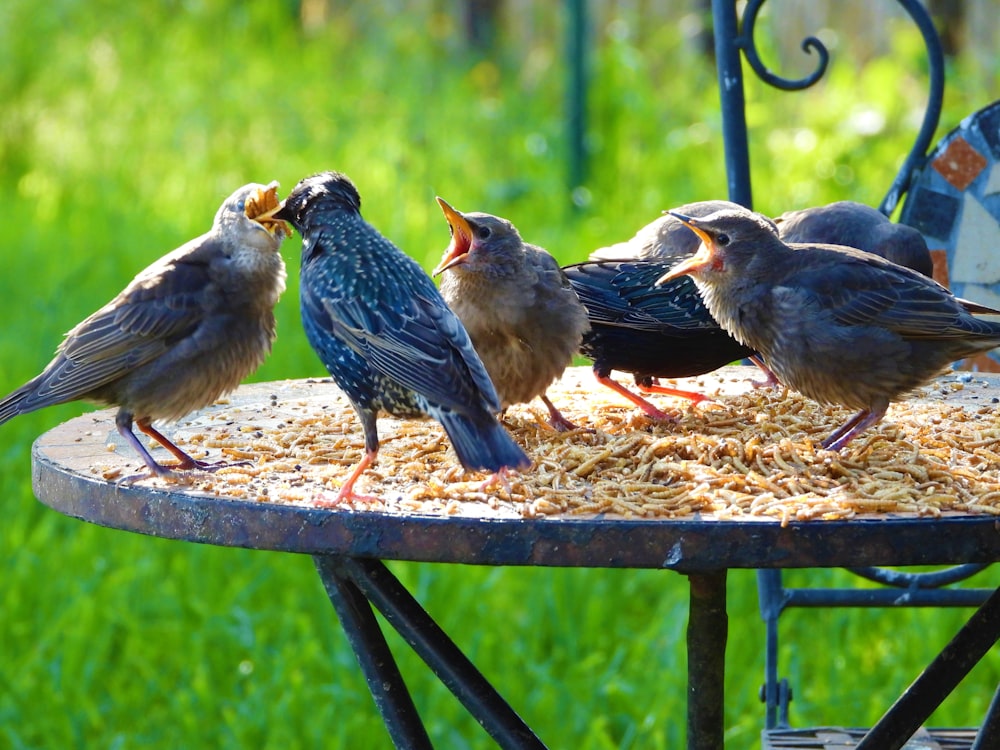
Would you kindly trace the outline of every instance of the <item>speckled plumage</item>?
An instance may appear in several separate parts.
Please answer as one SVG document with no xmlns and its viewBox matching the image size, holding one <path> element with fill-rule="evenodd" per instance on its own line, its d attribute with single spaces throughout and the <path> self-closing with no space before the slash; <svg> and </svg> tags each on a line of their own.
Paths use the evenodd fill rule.
<svg viewBox="0 0 1000 750">
<path fill-rule="evenodd" d="M 340 491 L 340 498 L 353 496 L 353 482 L 376 457 L 379 444 L 375 421 L 380 410 L 404 418 L 431 416 L 443 425 L 464 468 L 497 473 L 507 468 L 526 468 L 531 462 L 494 416 L 501 408 L 496 392 L 459 319 L 448 308 L 432 280 L 421 267 L 363 219 L 360 213 L 360 197 L 353 183 L 343 173 L 325 172 L 304 179 L 296 185 L 275 217 L 290 221 L 303 236 L 300 288 L 302 318 L 308 340 L 336 382 L 353 404 L 365 434 L 366 457 Z"/>
<path fill-rule="evenodd" d="M 869 206 L 851 201 L 839 201 L 827 205 L 786 212 L 775 219 L 780 238 L 787 243 L 812 243 L 844 245 L 875 254 L 928 276 L 933 276 L 933 262 L 925 240 L 919 231 L 906 225 L 891 222 L 884 214 Z M 685 214 L 685 210 L 677 209 L 678 213 Z"/>
<path fill-rule="evenodd" d="M 460 213 L 438 198 L 452 231 L 452 239 L 435 274 L 442 273 L 441 292 L 445 300 L 462 321 L 495 386 L 503 408 L 540 397 L 550 411 L 550 423 L 558 429 L 573 428 L 545 395 L 546 390 L 571 362 L 589 325 L 586 312 L 555 259 L 544 249 L 524 242 L 515 226 L 505 219 L 481 212 Z"/>
<path fill-rule="evenodd" d="M 614 370 L 631 373 L 638 387 L 647 392 L 661 392 L 696 401 L 706 398 L 701 394 L 658 386 L 657 378 L 679 378 L 699 375 L 754 354 L 724 331 L 712 317 L 690 279 L 682 278 L 656 289 L 652 284 L 680 260 L 694 255 L 701 241 L 679 220 L 667 213 L 639 230 L 630 240 L 593 251 L 588 262 L 568 265 L 563 269 L 588 312 L 591 329 L 584 337 L 580 352 L 592 360 L 596 379 L 629 399 L 651 417 L 665 419 L 668 415 L 609 377 Z M 703 217 L 721 209 L 740 209 L 736 203 L 714 200 L 686 204 L 676 210 Z"/>
<path fill-rule="evenodd" d="M 116 427 L 154 473 L 165 477 L 178 468 L 204 467 L 150 426 L 153 420 L 176 421 L 192 411 L 208 405 L 238 385 L 243 378 L 259 366 L 269 352 L 276 335 L 273 309 L 285 287 L 285 267 L 278 249 L 289 228 L 277 222 L 268 222 L 270 228 L 246 216 L 247 202 L 276 187 L 251 184 L 237 190 L 219 208 L 210 231 L 166 255 L 139 273 L 117 297 L 69 331 L 53 359 L 41 374 L 0 401 L 0 423 L 21 414 L 55 404 L 79 400 L 119 406 Z M 165 446 L 182 463 L 169 468 L 157 463 L 132 433 L 133 424 Z"/>
<path fill-rule="evenodd" d="M 767 219 L 744 212 L 722 211 L 707 217 L 688 220 L 704 241 L 700 252 L 664 277 L 668 284 L 680 274 L 691 274 L 715 320 L 736 338 L 759 353 L 782 382 L 815 400 L 861 410 L 824 442 L 824 447 L 837 450 L 866 428 L 879 421 L 890 404 L 938 375 L 953 361 L 1000 345 L 1000 325 L 972 316 L 969 305 L 926 276 L 871 254 L 839 246 L 813 244 L 790 246 L 780 240 Z"/>
</svg>

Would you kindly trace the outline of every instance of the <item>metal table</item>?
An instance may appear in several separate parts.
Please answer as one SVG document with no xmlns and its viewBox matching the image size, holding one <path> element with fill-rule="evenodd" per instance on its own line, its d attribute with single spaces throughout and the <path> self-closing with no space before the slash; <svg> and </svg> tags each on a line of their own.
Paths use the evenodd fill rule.
<svg viewBox="0 0 1000 750">
<path fill-rule="evenodd" d="M 729 568 L 786 568 L 974 563 L 1000 560 L 1000 521 L 987 515 L 791 523 L 784 527 L 776 520 L 725 521 L 706 516 L 688 520 L 643 520 L 605 517 L 483 518 L 327 509 L 194 495 L 182 485 L 162 486 L 106 480 L 92 468 L 110 461 L 129 462 L 131 457 L 107 453 L 107 443 L 115 434 L 112 409 L 75 418 L 40 437 L 33 447 L 33 487 L 40 501 L 67 515 L 112 528 L 201 543 L 312 555 L 394 743 L 401 748 L 427 748 L 431 745 L 371 608 L 376 607 L 502 748 L 544 748 L 541 741 L 381 562 L 386 559 L 507 566 L 514 565 L 667 569 L 686 575 L 690 585 L 690 614 L 687 630 L 688 666 L 688 748 L 719 750 L 724 744 L 724 676 L 727 630 L 726 579 Z M 995 593 L 858 747 L 883 749 L 901 746 L 1000 637 L 1000 593 Z M 243 386 L 228 404 L 203 411 L 204 418 L 236 404 L 249 421 L 277 398 L 296 401 L 318 386 L 313 380 Z M 997 743 L 1000 708 L 984 721 L 984 731 Z M 953 401 L 982 397 L 968 389 L 945 397 Z M 1000 391 L 1000 376 L 988 376 L 990 392 Z"/>
</svg>

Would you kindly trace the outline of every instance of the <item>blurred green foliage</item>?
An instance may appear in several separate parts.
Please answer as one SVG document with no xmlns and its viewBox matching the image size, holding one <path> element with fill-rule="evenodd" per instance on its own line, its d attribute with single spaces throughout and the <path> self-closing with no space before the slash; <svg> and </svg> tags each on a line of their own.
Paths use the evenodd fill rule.
<svg viewBox="0 0 1000 750">
<path fill-rule="evenodd" d="M 302 176 L 328 168 L 345 170 L 360 186 L 365 217 L 429 269 L 448 242 L 447 226 L 432 198 L 438 193 L 463 210 L 484 210 L 511 218 L 527 237 L 569 263 L 630 234 L 672 205 L 726 195 L 714 67 L 696 49 L 689 16 L 651 26 L 633 6 L 602 8 L 592 28 L 588 182 L 573 192 L 567 184 L 560 5 L 535 4 L 502 27 L 497 49 L 488 54 L 465 46 L 455 2 L 321 4 L 329 16 L 304 22 L 294 1 L 165 0 L 155 3 L 6 0 L 0 9 L 0 183 L 9 210 L 2 238 L 0 384 L 10 390 L 40 371 L 65 331 L 105 301 L 154 258 L 207 229 L 219 202 L 241 183 L 279 179 L 286 191 Z M 3 551 L 0 681 L 0 748 L 385 747 L 389 743 L 308 558 L 202 547 L 110 531 L 62 517 L 32 500 L 28 451 L 33 437 L 84 408 L 69 404 L 18 418 L 2 427 Z M 680 748 L 685 708 L 686 581 L 677 574 L 651 571 L 492 569 L 396 564 L 394 569 L 552 748 Z M 878 203 L 907 150 L 923 110 L 926 82 L 919 36 L 903 24 L 891 30 L 892 54 L 859 68 L 839 49 L 827 78 L 806 93 L 779 93 L 748 77 L 747 100 L 756 206 L 767 213 L 845 198 Z M 959 612 L 794 612 L 783 627 L 797 723 L 872 722 L 960 623 Z M 731 747 L 755 747 L 764 712 L 756 699 L 764 644 L 751 571 L 732 572 L 727 722 Z M 394 639 L 402 665 L 436 745 L 453 749 L 493 746 L 444 688 Z M 285 243 L 291 284 L 279 308 L 279 342 L 255 380 L 323 375 L 299 328 L 296 287 L 298 240 Z M 973 69 L 954 61 L 942 129 L 994 98 L 995 72 Z M 944 724 L 977 723 L 998 680 L 996 660 L 989 660 L 935 718 Z M 798 581 L 843 580 L 837 571 L 792 573 Z"/>
</svg>

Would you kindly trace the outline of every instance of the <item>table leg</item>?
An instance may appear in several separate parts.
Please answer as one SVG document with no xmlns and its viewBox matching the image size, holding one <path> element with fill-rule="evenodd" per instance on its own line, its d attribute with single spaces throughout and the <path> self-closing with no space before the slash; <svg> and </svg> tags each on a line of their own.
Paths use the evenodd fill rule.
<svg viewBox="0 0 1000 750">
<path fill-rule="evenodd" d="M 336 610 L 342 626 L 353 649 L 366 679 L 371 693 L 396 749 L 430 750 L 432 745 L 369 603 L 353 581 L 339 569 L 332 559 L 316 557 L 316 563 L 326 590 Z"/>
<path fill-rule="evenodd" d="M 920 726 L 1000 638 L 1000 589 L 997 589 L 973 615 L 965 625 L 874 726 L 869 731 L 857 746 L 855 750 L 900 750 Z"/>
<path fill-rule="evenodd" d="M 721 750 L 724 746 L 724 705 L 725 653 L 728 634 L 728 618 L 726 608 L 726 589 L 727 571 L 689 574 L 690 594 L 689 620 L 687 631 L 688 675 L 687 750 Z"/>
<path fill-rule="evenodd" d="M 984 721 L 970 750 L 986 750 L 1000 746 L 1000 686 L 998 686 L 991 703 Z"/>
<path fill-rule="evenodd" d="M 393 575 L 380 560 L 328 556 L 316 556 L 316 564 L 324 583 L 329 577 L 347 577 L 379 611 L 497 743 L 503 750 L 546 750 L 545 746 L 473 664 Z"/>
</svg>

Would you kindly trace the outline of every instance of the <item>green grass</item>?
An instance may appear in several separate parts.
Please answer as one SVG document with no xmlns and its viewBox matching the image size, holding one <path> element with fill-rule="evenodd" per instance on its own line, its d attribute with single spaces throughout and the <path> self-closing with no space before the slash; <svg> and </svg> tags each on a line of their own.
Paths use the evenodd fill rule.
<svg viewBox="0 0 1000 750">
<path fill-rule="evenodd" d="M 629 11 L 594 28 L 589 179 L 574 209 L 566 185 L 559 15 L 538 7 L 502 38 L 502 52 L 492 58 L 464 50 L 457 20 L 430 3 L 334 9 L 328 24 L 303 32 L 290 3 L 165 2 L 151 8 L 102 2 L 8 0 L 0 9 L 0 182 L 6 201 L 0 286 L 5 318 L 0 339 L 0 390 L 14 388 L 41 370 L 65 331 L 113 295 L 146 263 L 207 228 L 221 199 L 243 182 L 279 179 L 286 191 L 302 176 L 331 167 L 350 173 L 362 193 L 365 216 L 429 269 L 449 239 L 434 197 L 438 193 L 460 208 L 501 213 L 566 263 L 584 258 L 591 249 L 627 237 L 670 205 L 726 195 L 714 72 L 670 23 L 651 28 Z M 0 748 L 385 747 L 389 744 L 312 564 L 306 557 L 199 546 L 110 531 L 66 518 L 36 503 L 30 489 L 29 448 L 34 437 L 84 409 L 71 404 L 18 418 L 0 428 L 0 489 L 3 495 L 0 661 Z M 654 571 L 497 569 L 393 563 L 394 570 L 552 748 L 681 748 L 685 710 L 686 580 L 677 574 Z M 827 80 L 807 93 L 781 93 L 747 79 L 756 204 L 768 213 L 847 197 L 878 203 L 909 144 L 925 93 L 913 32 L 898 29 L 891 58 L 860 67 L 836 58 Z M 871 723 L 961 624 L 960 612 L 791 611 L 783 620 L 783 667 L 794 684 L 793 723 Z M 753 572 L 733 571 L 729 580 L 731 628 L 727 684 L 728 746 L 755 747 L 764 712 L 756 697 L 764 666 Z M 391 640 L 437 747 L 486 748 L 493 744 L 394 635 Z M 299 327 L 296 288 L 298 239 L 285 244 L 291 284 L 279 307 L 279 341 L 256 381 L 323 374 Z M 1000 670 L 992 655 L 934 717 L 935 725 L 979 723 Z M 942 129 L 987 102 L 991 75 L 956 62 Z M 853 124 L 862 108 L 883 117 L 882 131 L 866 137 Z M 839 571 L 791 573 L 792 581 L 843 581 Z"/>
</svg>

